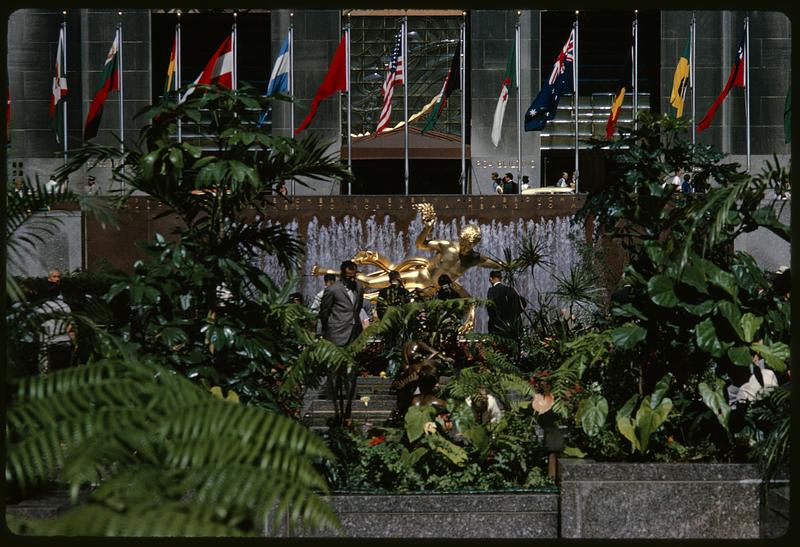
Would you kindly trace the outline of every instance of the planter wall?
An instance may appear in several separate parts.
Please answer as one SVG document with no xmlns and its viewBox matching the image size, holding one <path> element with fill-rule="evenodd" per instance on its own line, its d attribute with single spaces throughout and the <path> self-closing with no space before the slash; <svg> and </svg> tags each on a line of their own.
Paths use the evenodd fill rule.
<svg viewBox="0 0 800 547">
<path fill-rule="evenodd" d="M 343 526 L 343 532 L 346 537 L 361 538 L 558 538 L 558 493 L 515 493 L 510 494 L 457 494 L 341 495 L 331 496 L 330 501 Z"/>
<path fill-rule="evenodd" d="M 756 466 L 749 464 L 710 464 L 598 463 L 591 460 L 561 459 L 559 465 L 561 500 L 561 517 L 560 536 L 566 538 L 759 538 L 759 486 L 761 482 Z"/>
</svg>

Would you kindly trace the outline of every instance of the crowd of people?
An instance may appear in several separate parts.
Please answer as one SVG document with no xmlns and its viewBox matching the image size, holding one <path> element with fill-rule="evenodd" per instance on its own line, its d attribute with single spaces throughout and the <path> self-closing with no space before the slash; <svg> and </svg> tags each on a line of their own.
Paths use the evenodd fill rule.
<svg viewBox="0 0 800 547">
<path fill-rule="evenodd" d="M 491 180 L 495 193 L 499 195 L 520 194 L 530 188 L 530 180 L 528 175 L 522 175 L 520 183 L 515 182 L 513 173 L 508 172 L 501 178 L 498 172 L 491 172 Z M 563 171 L 558 179 L 554 185 L 559 188 L 575 188 L 575 173 L 573 170 L 572 174 Z"/>
</svg>

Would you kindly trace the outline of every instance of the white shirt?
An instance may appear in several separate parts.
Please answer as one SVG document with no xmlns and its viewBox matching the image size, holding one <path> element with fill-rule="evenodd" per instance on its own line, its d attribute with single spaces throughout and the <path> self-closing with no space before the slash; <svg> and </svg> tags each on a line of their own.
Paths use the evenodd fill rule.
<svg viewBox="0 0 800 547">
<path fill-rule="evenodd" d="M 69 306 L 60 295 L 59 296 L 44 302 L 36 310 L 42 314 L 53 314 L 54 316 L 49 318 L 42 322 L 40 336 L 42 345 L 65 344 L 71 343 L 71 339 L 68 333 L 68 322 L 67 318 L 61 316 L 61 314 L 68 314 L 72 312 Z"/>
<path fill-rule="evenodd" d="M 487 398 L 488 404 L 486 412 L 483 415 L 483 424 L 492 423 L 498 423 L 502 417 L 503 413 L 499 406 L 496 399 L 491 394 L 487 394 Z M 466 403 L 471 409 L 472 405 L 471 397 L 466 398 Z"/>
</svg>

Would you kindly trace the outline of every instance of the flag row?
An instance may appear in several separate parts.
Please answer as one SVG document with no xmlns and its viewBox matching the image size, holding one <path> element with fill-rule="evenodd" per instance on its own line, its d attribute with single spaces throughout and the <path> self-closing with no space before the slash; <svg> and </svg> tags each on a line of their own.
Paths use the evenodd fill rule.
<svg viewBox="0 0 800 547">
<path fill-rule="evenodd" d="M 577 20 L 568 33 L 566 42 L 557 54 L 549 76 L 524 114 L 524 131 L 540 131 L 555 117 L 561 95 L 577 93 L 579 77 L 577 58 Z M 83 136 L 85 140 L 95 137 L 102 117 L 104 104 L 111 92 L 121 92 L 121 25 L 118 25 L 84 124 Z M 395 86 L 409 86 L 404 29 L 401 25 L 391 50 L 381 91 L 382 99 L 375 134 L 380 134 L 390 127 Z M 227 88 L 234 88 L 236 25 L 213 54 L 203 70 L 177 99 L 182 103 L 201 85 L 217 84 Z M 308 113 L 294 131 L 297 135 L 310 125 L 322 101 L 337 92 L 348 93 L 350 82 L 349 48 L 344 35 L 337 48 L 327 72 L 312 100 Z M 58 142 L 63 140 L 66 117 L 63 106 L 68 94 L 66 74 L 66 25 L 62 24 L 59 33 L 49 109 Z M 606 138 L 613 138 L 625 95 L 633 91 L 636 98 L 637 67 L 637 27 L 634 21 L 630 47 L 625 56 L 606 127 Z M 509 54 L 506 69 L 502 77 L 499 96 L 492 123 L 491 140 L 495 147 L 499 146 L 507 102 L 513 89 L 519 94 L 519 74 L 515 64 L 519 57 L 518 44 L 514 44 Z M 423 129 L 423 133 L 434 127 L 453 91 L 463 89 L 464 58 L 460 39 L 434 106 Z M 686 43 L 678 60 L 669 101 L 676 118 L 683 116 L 687 91 L 692 85 L 693 32 Z M 696 127 L 701 132 L 710 126 L 717 110 L 733 87 L 746 87 L 747 32 L 743 32 L 727 83 Z M 279 51 L 271 72 L 265 95 L 293 95 L 293 63 L 290 32 Z M 180 29 L 178 24 L 170 55 L 164 90 L 164 97 L 181 88 L 180 73 Z"/>
</svg>

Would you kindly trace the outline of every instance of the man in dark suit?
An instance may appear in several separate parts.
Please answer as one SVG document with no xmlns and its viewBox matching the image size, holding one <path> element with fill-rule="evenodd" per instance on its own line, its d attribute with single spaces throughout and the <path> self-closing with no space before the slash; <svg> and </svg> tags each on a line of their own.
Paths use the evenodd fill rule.
<svg viewBox="0 0 800 547">
<path fill-rule="evenodd" d="M 488 291 L 487 297 L 490 302 L 487 308 L 489 319 L 488 329 L 490 334 L 499 334 L 504 327 L 515 320 L 522 312 L 526 304 L 523 298 L 512 288 L 502 283 L 502 273 L 497 270 L 492 270 L 489 276 L 491 286 Z"/>
<path fill-rule="evenodd" d="M 356 279 L 358 271 L 357 266 L 353 261 L 348 260 L 341 263 L 341 279 L 325 289 L 322 298 L 319 311 L 319 317 L 322 327 L 323 337 L 341 347 L 353 341 L 362 331 L 361 321 L 359 316 L 363 303 L 364 288 Z"/>
<path fill-rule="evenodd" d="M 400 273 L 393 270 L 388 273 L 389 282 L 389 286 L 380 290 L 377 299 L 377 315 L 380 320 L 385 313 L 388 307 L 400 305 L 407 303 L 411 301 L 411 294 L 403 286 Z"/>
</svg>

